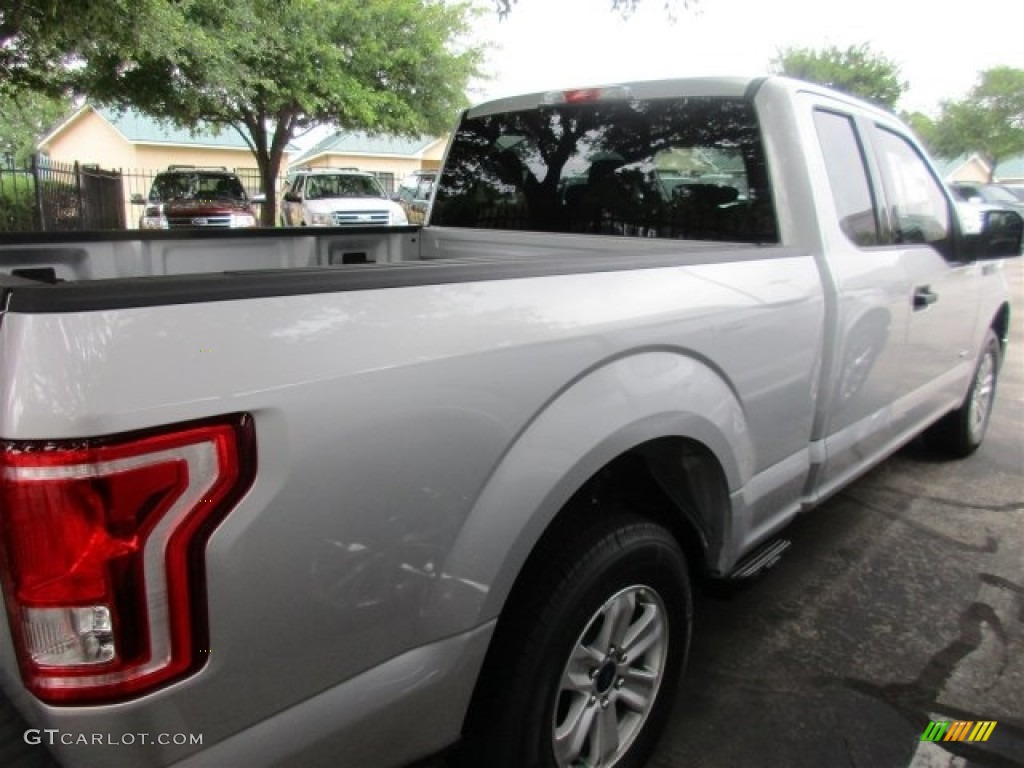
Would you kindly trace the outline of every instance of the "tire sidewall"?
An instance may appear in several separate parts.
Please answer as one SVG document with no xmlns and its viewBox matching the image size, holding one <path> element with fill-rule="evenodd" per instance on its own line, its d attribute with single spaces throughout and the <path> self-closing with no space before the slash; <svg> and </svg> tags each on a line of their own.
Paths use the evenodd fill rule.
<svg viewBox="0 0 1024 768">
<path fill-rule="evenodd" d="M 669 712 L 676 687 L 689 647 L 692 619 L 692 601 L 685 561 L 674 543 L 635 531 L 638 535 L 622 548 L 609 551 L 587 565 L 575 580 L 550 599 L 538 619 L 538 632 L 531 639 L 518 669 L 509 712 L 536 713 L 519 719 L 519 740 L 511 742 L 522 744 L 523 758 L 515 765 L 542 768 L 556 768 L 551 746 L 556 695 L 564 668 L 576 642 L 596 613 L 608 599 L 627 587 L 641 585 L 657 593 L 666 607 L 669 639 L 662 679 L 652 710 L 628 752 L 615 764 L 615 768 L 640 768 L 653 750 Z"/>
</svg>

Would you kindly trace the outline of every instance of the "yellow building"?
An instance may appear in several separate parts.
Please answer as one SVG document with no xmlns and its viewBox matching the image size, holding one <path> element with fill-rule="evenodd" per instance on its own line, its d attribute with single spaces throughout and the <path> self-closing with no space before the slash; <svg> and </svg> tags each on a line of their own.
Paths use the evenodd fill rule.
<svg viewBox="0 0 1024 768">
<path fill-rule="evenodd" d="M 977 152 L 969 155 L 963 155 L 950 159 L 937 158 L 937 169 L 945 181 L 950 183 L 957 182 L 985 183 L 989 181 L 992 171 L 987 163 Z"/>
<path fill-rule="evenodd" d="M 179 128 L 168 122 L 160 121 L 131 110 L 118 111 L 84 105 L 56 127 L 37 144 L 38 151 L 56 163 L 85 165 L 94 164 L 105 170 L 121 171 L 126 209 L 126 220 L 132 227 L 140 215 L 140 209 L 129 202 L 134 194 L 146 197 L 156 174 L 172 165 L 223 167 L 238 174 L 250 195 L 263 191 L 255 157 L 243 137 L 233 128 L 214 129 L 209 126 L 200 126 L 195 130 Z M 297 151 L 293 145 L 288 145 L 282 167 L 287 167 L 289 154 Z"/>
<path fill-rule="evenodd" d="M 257 171 L 256 159 L 242 136 L 232 128 L 213 129 L 201 126 L 193 131 L 151 118 L 131 110 L 121 112 L 85 105 L 60 124 L 39 142 L 37 149 L 55 162 L 68 163 L 95 164 L 105 169 L 121 170 L 125 173 L 151 176 L 171 165 L 221 166 L 245 176 L 255 175 Z M 284 167 L 288 165 L 288 153 L 296 150 L 291 144 L 285 155 Z"/>
</svg>

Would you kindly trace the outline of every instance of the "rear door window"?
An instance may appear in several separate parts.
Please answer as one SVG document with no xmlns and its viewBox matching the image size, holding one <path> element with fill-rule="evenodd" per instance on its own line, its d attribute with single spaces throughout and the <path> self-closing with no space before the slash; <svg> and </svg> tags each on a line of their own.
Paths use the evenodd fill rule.
<svg viewBox="0 0 1024 768">
<path fill-rule="evenodd" d="M 854 127 L 853 120 L 848 116 L 823 110 L 815 110 L 814 119 L 819 140 L 823 153 L 833 199 L 841 230 L 854 243 L 860 246 L 878 245 L 880 241 L 877 211 L 866 168 L 864 154 Z"/>
<path fill-rule="evenodd" d="M 541 106 L 534 109 L 464 119 L 456 133 L 434 200 L 433 225 L 495 229 L 746 242 L 778 242 L 769 178 L 753 105 L 742 99 L 700 97 L 667 99 L 606 101 L 582 104 Z"/>
</svg>

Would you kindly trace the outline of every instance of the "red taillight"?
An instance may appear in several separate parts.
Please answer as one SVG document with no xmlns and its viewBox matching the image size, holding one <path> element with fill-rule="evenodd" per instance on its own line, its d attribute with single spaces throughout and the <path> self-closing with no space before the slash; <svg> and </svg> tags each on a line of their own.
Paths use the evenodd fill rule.
<svg viewBox="0 0 1024 768">
<path fill-rule="evenodd" d="M 600 100 L 601 96 L 601 89 L 595 88 L 569 90 L 563 92 L 564 101 L 568 104 L 590 102 Z"/>
<path fill-rule="evenodd" d="M 203 557 L 208 536 L 251 484 L 255 467 L 255 445 L 251 417 L 237 416 L 143 433 L 69 443 L 34 441 L 0 443 L 0 544 L 7 609 L 25 683 L 43 702 L 63 704 L 116 700 L 145 692 L 195 671 L 206 657 L 197 650 L 206 647 L 205 594 Z"/>
</svg>

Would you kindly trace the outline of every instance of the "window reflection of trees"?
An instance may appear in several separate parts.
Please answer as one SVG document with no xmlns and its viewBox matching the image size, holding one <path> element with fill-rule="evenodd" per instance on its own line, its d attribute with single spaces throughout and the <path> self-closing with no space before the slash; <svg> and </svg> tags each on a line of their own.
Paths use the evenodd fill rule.
<svg viewBox="0 0 1024 768">
<path fill-rule="evenodd" d="M 753 108 L 741 99 L 691 98 L 544 107 L 532 110 L 483 116 L 465 120 L 457 131 L 435 202 L 433 223 L 442 225 L 540 231 L 760 242 L 777 241 L 766 167 Z"/>
</svg>

